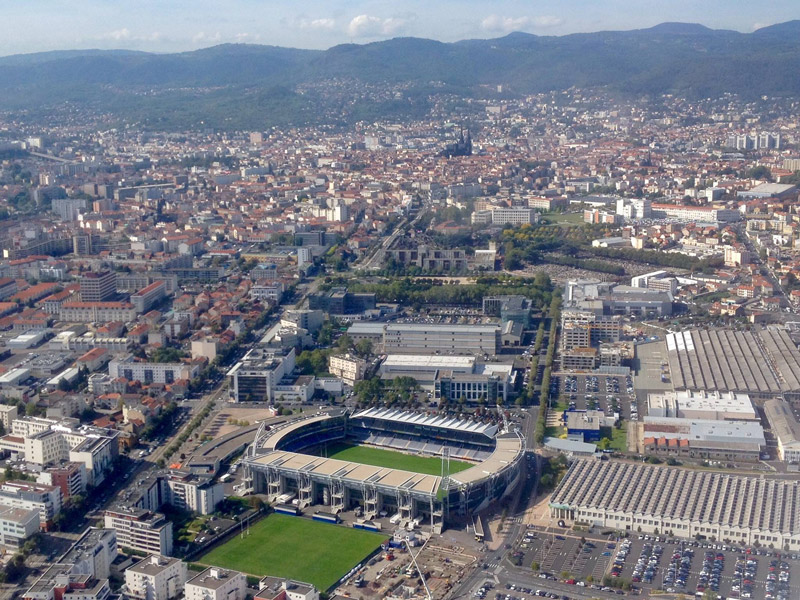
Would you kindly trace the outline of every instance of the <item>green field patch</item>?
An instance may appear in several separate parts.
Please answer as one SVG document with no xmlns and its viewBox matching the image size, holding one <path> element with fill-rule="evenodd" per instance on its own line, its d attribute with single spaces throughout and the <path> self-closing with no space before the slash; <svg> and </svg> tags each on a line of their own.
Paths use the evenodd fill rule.
<svg viewBox="0 0 800 600">
<path fill-rule="evenodd" d="M 441 475 L 442 462 L 441 458 L 421 456 L 367 446 L 349 444 L 344 442 L 337 442 L 318 447 L 314 453 L 319 456 L 373 466 L 403 470 L 421 474 L 436 475 Z M 450 475 L 466 470 L 474 465 L 465 461 L 450 460 Z"/>
<path fill-rule="evenodd" d="M 310 520 L 306 518 L 272 514 L 250 527 L 244 537 L 238 536 L 201 557 L 198 562 L 209 565 L 238 570 L 251 575 L 261 576 L 268 575 L 293 579 L 314 584 L 320 590 L 326 590 L 334 584 L 345 574 L 370 554 L 386 539 L 385 535 Z"/>
</svg>

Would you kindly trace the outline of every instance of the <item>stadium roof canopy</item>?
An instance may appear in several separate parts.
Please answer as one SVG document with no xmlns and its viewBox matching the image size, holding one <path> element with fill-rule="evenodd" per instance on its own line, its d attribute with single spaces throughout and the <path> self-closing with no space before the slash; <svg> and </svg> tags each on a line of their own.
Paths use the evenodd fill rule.
<svg viewBox="0 0 800 600">
<path fill-rule="evenodd" d="M 369 408 L 354 414 L 352 418 L 368 418 L 386 420 L 408 424 L 446 429 L 468 433 L 482 434 L 490 438 L 495 436 L 498 429 L 497 425 L 492 425 L 452 418 L 448 418 L 398 410 L 378 408 Z"/>
</svg>

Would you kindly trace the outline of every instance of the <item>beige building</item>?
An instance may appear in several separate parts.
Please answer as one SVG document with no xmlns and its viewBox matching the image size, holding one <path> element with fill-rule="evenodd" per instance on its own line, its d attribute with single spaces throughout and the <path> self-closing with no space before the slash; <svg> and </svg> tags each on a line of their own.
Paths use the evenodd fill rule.
<svg viewBox="0 0 800 600">
<path fill-rule="evenodd" d="M 16 405 L 0 405 L 0 422 L 3 426 L 6 432 L 10 432 L 12 427 L 12 423 L 18 416 L 18 409 Z"/>
<path fill-rule="evenodd" d="M 151 555 L 125 570 L 125 578 L 126 596 L 139 600 L 172 600 L 183 594 L 185 584 L 187 580 L 187 564 L 178 559 L 156 555 Z"/>
<path fill-rule="evenodd" d="M 367 364 L 366 361 L 350 354 L 343 355 L 331 355 L 329 358 L 329 372 L 333 375 L 342 379 L 347 384 L 352 386 L 358 381 L 363 379 Z"/>
<path fill-rule="evenodd" d="M 247 583 L 245 575 L 239 572 L 213 567 L 209 567 L 185 583 L 185 600 L 244 600 L 247 593 Z"/>
<path fill-rule="evenodd" d="M 40 524 L 39 511 L 35 509 L 17 508 L 4 508 L 0 510 L 0 545 L 9 549 L 15 549 L 20 547 L 26 539 L 39 531 Z"/>
<path fill-rule="evenodd" d="M 800 463 L 800 427 L 792 412 L 790 404 L 783 400 L 776 399 L 764 401 L 764 411 L 777 442 L 779 459 L 785 462 L 794 463 Z"/>
<path fill-rule="evenodd" d="M 132 508 L 127 509 L 122 508 L 113 510 L 107 510 L 104 516 L 104 527 L 116 530 L 119 548 L 128 548 L 143 552 L 158 553 L 164 555 L 171 555 L 173 540 L 172 523 L 165 518 L 163 514 Z"/>
</svg>

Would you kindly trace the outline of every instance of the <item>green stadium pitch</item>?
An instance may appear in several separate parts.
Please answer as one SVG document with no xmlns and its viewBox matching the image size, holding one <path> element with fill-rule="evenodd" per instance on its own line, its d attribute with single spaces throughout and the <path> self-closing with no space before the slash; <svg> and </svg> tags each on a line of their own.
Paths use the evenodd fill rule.
<svg viewBox="0 0 800 600">
<path fill-rule="evenodd" d="M 441 458 L 420 456 L 401 452 L 361 445 L 355 445 L 342 442 L 338 442 L 320 446 L 315 449 L 315 454 L 329 458 L 373 466 L 397 469 L 417 473 L 431 475 L 441 475 L 442 463 Z M 449 473 L 454 474 L 467 469 L 475 465 L 464 461 L 450 460 L 449 465 Z"/>
<path fill-rule="evenodd" d="M 370 554 L 386 539 L 385 535 L 314 521 L 306 518 L 271 514 L 250 527 L 249 534 L 239 535 L 201 557 L 199 563 L 236 570 L 260 577 L 266 575 L 293 579 L 314 584 L 318 589 L 325 591 Z"/>
</svg>

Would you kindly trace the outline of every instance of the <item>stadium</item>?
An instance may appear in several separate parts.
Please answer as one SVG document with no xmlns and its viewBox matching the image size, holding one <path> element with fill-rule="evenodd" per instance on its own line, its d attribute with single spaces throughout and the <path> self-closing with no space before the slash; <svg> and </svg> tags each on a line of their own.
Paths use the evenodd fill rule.
<svg viewBox="0 0 800 600">
<path fill-rule="evenodd" d="M 503 432 L 494 425 L 388 409 L 371 408 L 352 414 L 339 410 L 298 419 L 272 429 L 262 424 L 244 461 L 253 492 L 266 494 L 270 501 L 279 501 L 289 495 L 297 500 L 298 509 L 319 505 L 332 514 L 360 508 L 368 521 L 384 514 L 399 515 L 400 525 L 412 521 L 429 524 L 433 532 L 440 532 L 450 524 L 467 521 L 490 504 L 513 490 L 520 480 L 524 462 L 525 440 L 518 432 Z M 407 468 L 396 468 L 388 464 L 378 466 L 325 456 L 327 446 L 343 443 L 362 448 L 385 449 L 397 458 L 396 464 Z M 436 457 L 441 465 L 438 474 L 419 472 L 413 468 L 415 457 Z"/>
</svg>

